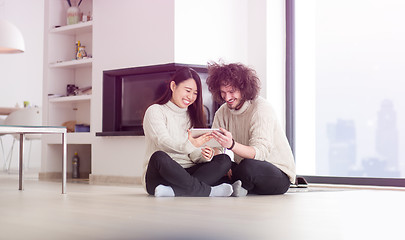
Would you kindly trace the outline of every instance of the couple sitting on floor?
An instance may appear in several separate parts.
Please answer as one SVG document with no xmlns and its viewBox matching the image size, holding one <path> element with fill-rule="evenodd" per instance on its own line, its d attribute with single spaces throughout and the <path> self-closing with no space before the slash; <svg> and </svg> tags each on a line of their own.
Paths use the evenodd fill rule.
<svg viewBox="0 0 405 240">
<path fill-rule="evenodd" d="M 145 170 L 143 178 L 144 185 L 148 194 L 158 197 L 191 196 L 203 197 L 208 196 L 216 197 L 239 196 L 245 196 L 249 193 L 266 195 L 283 194 L 289 189 L 290 184 L 295 182 L 295 165 L 291 149 L 284 132 L 278 122 L 272 106 L 264 99 L 259 96 L 260 82 L 254 70 L 242 64 L 211 63 L 208 67 L 208 74 L 207 83 L 210 91 L 216 101 L 225 103 L 215 113 L 212 127 L 221 129 L 195 138 L 191 135 L 190 128 L 206 128 L 206 118 L 203 111 L 202 91 L 200 78 L 196 71 L 191 68 L 185 67 L 178 70 L 171 79 L 164 95 L 146 110 L 143 122 L 146 143 Z M 213 148 L 205 145 L 212 137 L 220 144 L 221 148 Z M 234 155 L 234 163 L 230 157 L 224 151 L 232 151 Z"/>
</svg>

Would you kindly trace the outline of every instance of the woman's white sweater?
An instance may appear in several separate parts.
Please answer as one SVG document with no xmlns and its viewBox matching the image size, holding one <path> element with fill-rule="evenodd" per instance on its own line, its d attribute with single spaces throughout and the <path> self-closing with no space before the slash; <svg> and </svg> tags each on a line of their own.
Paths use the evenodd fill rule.
<svg viewBox="0 0 405 240">
<path fill-rule="evenodd" d="M 203 160 L 201 153 L 201 149 L 194 147 L 192 143 L 188 140 L 188 135 L 187 131 L 191 126 L 190 119 L 186 108 L 180 108 L 169 100 L 167 103 L 162 105 L 156 104 L 152 105 L 146 110 L 143 122 L 143 126 L 145 137 L 146 148 L 143 180 L 146 173 L 147 166 L 150 158 L 153 153 L 160 150 L 166 152 L 171 158 L 177 162 L 184 168 L 188 168 Z"/>
</svg>

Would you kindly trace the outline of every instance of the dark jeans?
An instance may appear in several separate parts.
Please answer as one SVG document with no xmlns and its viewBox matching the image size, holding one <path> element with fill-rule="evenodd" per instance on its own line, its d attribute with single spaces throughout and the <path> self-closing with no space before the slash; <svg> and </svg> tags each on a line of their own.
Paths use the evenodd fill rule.
<svg viewBox="0 0 405 240">
<path fill-rule="evenodd" d="M 148 164 L 146 175 L 146 187 L 147 191 L 150 195 L 154 195 L 155 189 L 158 185 L 171 186 L 176 196 L 209 196 L 212 186 L 227 173 L 231 167 L 232 163 L 228 155 L 222 154 L 216 156 L 209 162 L 205 163 L 201 163 L 189 168 L 184 168 L 175 161 L 166 153 L 162 151 L 157 151 L 152 155 Z"/>
<path fill-rule="evenodd" d="M 232 168 L 232 178 L 231 180 L 223 178 L 223 182 L 232 183 L 240 179 L 242 183 L 242 187 L 246 189 L 250 193 L 264 195 L 269 195 L 284 194 L 288 190 L 290 186 L 290 182 L 288 176 L 278 168 L 272 164 L 266 161 L 261 161 L 253 159 L 243 159 L 239 164 L 233 163 Z"/>
</svg>

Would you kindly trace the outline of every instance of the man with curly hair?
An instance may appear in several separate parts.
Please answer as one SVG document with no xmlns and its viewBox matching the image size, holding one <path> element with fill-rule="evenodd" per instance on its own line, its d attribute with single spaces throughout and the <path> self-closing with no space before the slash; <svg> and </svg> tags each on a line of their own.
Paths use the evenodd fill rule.
<svg viewBox="0 0 405 240">
<path fill-rule="evenodd" d="M 231 150 L 234 154 L 234 163 L 228 174 L 228 180 L 233 186 L 233 196 L 245 196 L 249 193 L 267 195 L 283 194 L 289 189 L 290 183 L 295 183 L 295 165 L 292 152 L 285 134 L 278 121 L 271 104 L 263 98 L 259 96 L 260 82 L 255 70 L 239 63 L 226 64 L 222 63 L 209 63 L 207 83 L 210 91 L 217 102 L 223 103 L 215 114 L 212 127 L 220 129 L 222 133 L 218 132 L 213 133 L 214 138 L 220 143 L 223 149 Z"/>
</svg>

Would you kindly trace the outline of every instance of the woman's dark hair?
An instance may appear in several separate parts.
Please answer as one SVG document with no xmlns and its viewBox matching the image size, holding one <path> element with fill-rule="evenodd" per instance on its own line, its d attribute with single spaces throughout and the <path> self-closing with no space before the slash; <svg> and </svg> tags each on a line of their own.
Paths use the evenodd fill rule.
<svg viewBox="0 0 405 240">
<path fill-rule="evenodd" d="M 220 87 L 223 86 L 232 86 L 232 87 L 240 90 L 242 97 L 242 101 L 251 100 L 255 99 L 258 95 L 260 90 L 260 81 L 257 75 L 255 70 L 244 65 L 240 63 L 231 63 L 233 64 L 216 63 L 212 62 L 208 64 L 208 74 L 207 83 L 209 90 L 212 94 L 215 101 L 219 103 L 223 103 L 224 101 L 221 96 Z"/>
<path fill-rule="evenodd" d="M 162 105 L 167 103 L 172 97 L 172 91 L 170 87 L 170 84 L 173 80 L 177 86 L 182 82 L 191 78 L 196 82 L 197 88 L 197 97 L 194 103 L 189 106 L 188 107 L 187 111 L 189 115 L 191 123 L 191 127 L 199 128 L 203 128 L 207 127 L 207 123 L 203 108 L 202 91 L 201 79 L 198 74 L 194 69 L 187 67 L 182 67 L 175 72 L 171 79 L 167 82 L 166 87 L 167 87 L 165 93 L 154 103 Z"/>
</svg>

